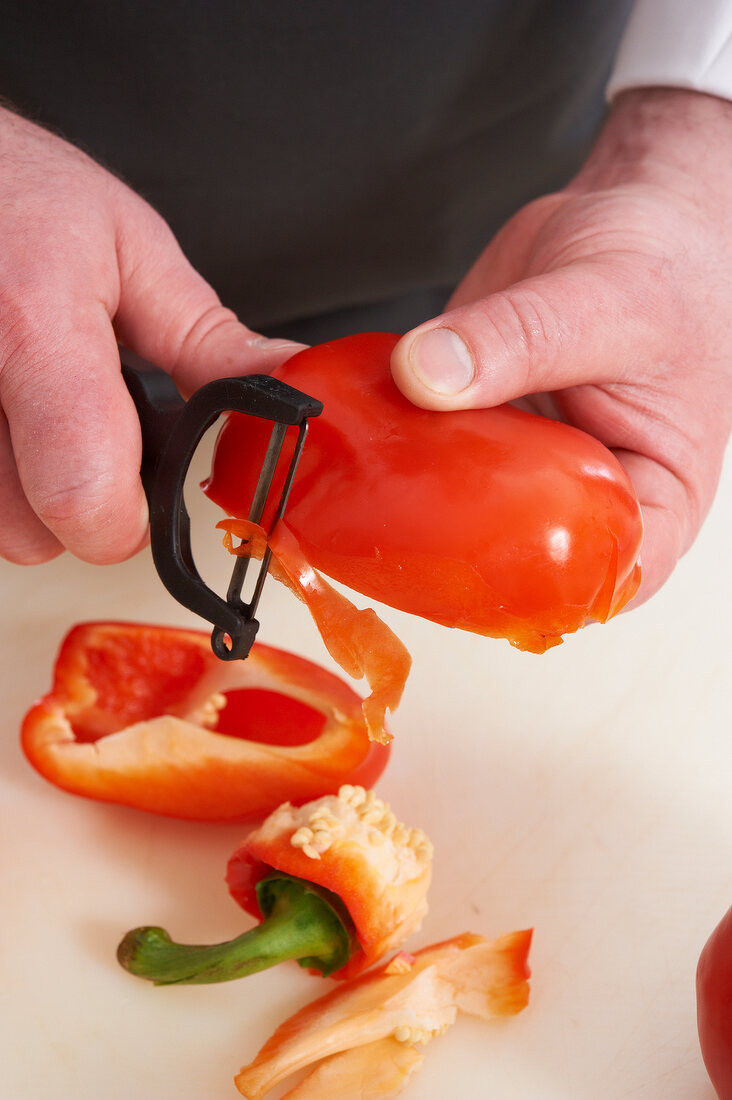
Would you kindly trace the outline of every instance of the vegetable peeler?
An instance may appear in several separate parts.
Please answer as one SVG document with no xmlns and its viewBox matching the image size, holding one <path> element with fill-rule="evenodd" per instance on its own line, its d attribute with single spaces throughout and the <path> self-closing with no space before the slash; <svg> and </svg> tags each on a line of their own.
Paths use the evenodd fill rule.
<svg viewBox="0 0 732 1100">
<path fill-rule="evenodd" d="M 275 514 L 272 528 L 283 515 L 307 434 L 308 418 L 321 414 L 323 403 L 268 375 L 253 375 L 218 379 L 204 385 L 185 402 L 169 375 L 126 349 L 120 348 L 122 374 L 136 407 L 141 424 L 143 447 L 141 477 L 149 505 L 151 547 L 154 564 L 164 585 L 177 601 L 214 625 L 210 641 L 215 655 L 223 660 L 243 659 L 249 654 L 259 626 L 255 615 L 271 558 L 269 547 L 264 554 L 251 599 L 244 603 L 241 592 L 250 558 L 237 557 L 225 600 L 206 585 L 195 566 L 190 541 L 190 521 L 183 495 L 185 478 L 193 456 L 204 433 L 223 412 L 238 411 L 274 422 L 248 516 L 252 522 L 260 523 L 288 427 L 298 427 L 298 436 Z"/>
</svg>

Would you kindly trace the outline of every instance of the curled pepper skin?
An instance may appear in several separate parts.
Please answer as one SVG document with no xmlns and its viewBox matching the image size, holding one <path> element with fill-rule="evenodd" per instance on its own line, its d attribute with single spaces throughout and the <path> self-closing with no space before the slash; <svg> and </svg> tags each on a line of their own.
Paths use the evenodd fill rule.
<svg viewBox="0 0 732 1100">
<path fill-rule="evenodd" d="M 344 781 L 373 783 L 388 762 L 389 748 L 369 741 L 358 696 L 337 676 L 298 656 L 257 643 L 246 661 L 220 662 L 212 653 L 207 633 L 141 624 L 95 622 L 77 625 L 64 639 L 57 658 L 51 691 L 34 705 L 23 720 L 22 747 L 32 766 L 53 784 L 75 794 L 172 817 L 211 822 L 259 820 L 286 800 L 299 803 L 338 789 Z"/>
<path fill-rule="evenodd" d="M 347 674 L 357 679 L 365 678 L 371 690 L 361 705 L 370 738 L 388 745 L 392 738 L 387 725 L 388 717 L 398 706 L 411 665 L 411 657 L 403 644 L 372 609 L 359 609 L 320 577 L 303 556 L 294 538 L 280 522 L 268 538 L 262 529 L 250 521 L 223 520 L 216 526 L 226 531 L 222 544 L 236 556 L 261 557 L 268 546 L 272 556 L 268 571 L 306 604 L 331 656 Z M 242 539 L 236 547 L 232 535 Z"/>
<path fill-rule="evenodd" d="M 276 1030 L 251 1063 L 241 1069 L 234 1082 L 245 1100 L 261 1100 L 268 1092 L 292 1074 L 314 1065 L 312 1071 L 282 1100 L 340 1100 L 352 1096 L 383 1100 L 396 1095 L 422 1061 L 421 1047 L 454 1023 L 459 1011 L 486 1019 L 517 1014 L 529 1003 L 528 964 L 531 930 L 507 934 L 491 942 L 470 932 L 420 951 L 409 959 L 398 958 L 325 995 L 293 1015 Z"/>
<path fill-rule="evenodd" d="M 353 922 L 359 947 L 345 966 L 331 976 L 349 980 L 401 943 L 419 927 L 427 911 L 426 897 L 431 879 L 432 844 L 420 829 L 411 829 L 397 821 L 387 804 L 359 785 L 344 785 L 335 796 L 328 796 L 298 808 L 286 803 L 250 834 L 228 862 L 227 880 L 232 897 L 247 911 L 261 919 L 255 885 L 274 870 L 312 882 L 338 896 Z"/>
<path fill-rule="evenodd" d="M 732 1100 L 732 907 L 712 932 L 699 957 L 696 976 L 698 1033 L 703 1057 L 707 1071 L 720 1100 Z"/>
<path fill-rule="evenodd" d="M 324 413 L 313 421 L 283 523 L 313 568 L 373 599 L 442 624 L 508 640 L 520 649 L 541 653 L 592 620 L 605 621 L 623 608 L 639 588 L 642 524 L 640 508 L 630 480 L 615 456 L 595 439 L 570 426 L 508 406 L 438 413 L 414 407 L 395 387 L 388 366 L 396 335 L 371 332 L 338 340 L 298 353 L 274 372 L 290 384 L 323 400 Z M 243 519 L 254 488 L 241 473 L 258 470 L 265 444 L 264 429 L 251 418 L 232 413 L 220 433 L 206 493 L 232 516 Z"/>
</svg>

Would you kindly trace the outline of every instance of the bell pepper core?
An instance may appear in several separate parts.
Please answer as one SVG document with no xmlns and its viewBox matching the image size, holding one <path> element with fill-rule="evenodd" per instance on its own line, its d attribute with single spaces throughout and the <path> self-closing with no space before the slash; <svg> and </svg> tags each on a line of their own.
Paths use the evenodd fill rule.
<svg viewBox="0 0 732 1100">
<path fill-rule="evenodd" d="M 259 827 L 251 832 L 229 860 L 226 877 L 231 895 L 251 916 L 262 917 L 256 890 L 257 883 L 274 871 L 302 878 L 338 895 L 354 924 L 358 946 L 345 967 L 333 974 L 336 979 L 351 979 L 391 951 L 399 948 L 420 925 L 427 911 L 427 894 L 431 880 L 432 844 L 421 829 L 409 827 L 397 820 L 387 803 L 359 785 L 344 784 L 335 796 L 327 796 L 297 808 L 287 803 L 277 809 Z"/>
<path fill-rule="evenodd" d="M 401 943 L 418 928 L 427 910 L 426 896 L 431 877 L 432 845 L 422 831 L 399 823 L 386 803 L 364 788 L 346 784 L 338 792 L 298 807 L 285 802 L 248 836 L 229 861 L 227 879 L 233 898 L 261 922 L 259 926 L 226 943 L 205 946 L 174 943 L 162 927 L 146 926 L 129 931 L 117 949 L 118 962 L 131 973 L 159 984 L 198 984 L 225 981 L 251 974 L 292 958 L 303 966 L 337 978 L 351 978 Z"/>
<path fill-rule="evenodd" d="M 125 969 L 158 985 L 216 983 L 241 978 L 294 958 L 303 966 L 317 970 L 326 976 L 345 965 L 352 953 L 353 927 L 343 906 L 335 895 L 294 877 L 274 874 L 257 883 L 258 902 L 265 919 L 256 927 L 225 943 L 203 946 L 174 943 L 164 929 L 157 927 L 141 927 L 126 934 L 117 951 L 118 960 Z"/>
</svg>

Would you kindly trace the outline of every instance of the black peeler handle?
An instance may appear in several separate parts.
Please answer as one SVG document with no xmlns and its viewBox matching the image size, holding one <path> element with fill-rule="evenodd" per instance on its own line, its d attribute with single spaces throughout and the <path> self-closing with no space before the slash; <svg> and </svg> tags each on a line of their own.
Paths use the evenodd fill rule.
<svg viewBox="0 0 732 1100">
<path fill-rule="evenodd" d="M 180 396 L 170 376 L 124 348 L 120 352 L 123 377 L 137 409 L 141 426 L 143 446 L 141 477 L 149 504 L 151 548 L 155 567 L 166 589 L 183 605 L 213 624 L 212 647 L 221 659 L 244 658 L 249 653 L 259 626 L 250 606 L 244 604 L 231 586 L 227 602 L 205 584 L 195 565 L 191 549 L 190 520 L 183 497 L 184 482 L 193 455 L 205 431 L 222 412 L 237 411 L 264 418 L 285 426 L 298 426 L 303 433 L 308 417 L 320 415 L 322 403 L 266 374 L 218 379 L 203 386 L 186 402 Z M 224 645 L 223 636 L 229 636 L 230 645 Z"/>
</svg>

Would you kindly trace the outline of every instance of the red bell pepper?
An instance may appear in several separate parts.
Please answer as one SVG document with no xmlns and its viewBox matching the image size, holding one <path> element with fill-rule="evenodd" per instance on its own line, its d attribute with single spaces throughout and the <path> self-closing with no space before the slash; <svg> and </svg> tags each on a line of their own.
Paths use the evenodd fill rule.
<svg viewBox="0 0 732 1100">
<path fill-rule="evenodd" d="M 293 536 L 311 567 L 373 599 L 446 625 L 506 639 L 521 649 L 541 652 L 590 620 L 604 621 L 619 611 L 636 592 L 640 579 L 641 510 L 629 479 L 616 457 L 595 439 L 570 426 L 509 407 L 437 413 L 414 407 L 395 387 L 388 367 L 397 336 L 371 332 L 304 350 L 277 369 L 277 376 L 324 401 L 324 413 L 310 424 L 308 440 L 281 527 Z M 220 433 L 206 491 L 230 516 L 244 518 L 254 487 L 251 482 L 266 445 L 266 424 L 232 413 Z M 290 456 L 283 454 L 280 484 Z"/>
<path fill-rule="evenodd" d="M 207 633 L 140 624 L 88 623 L 75 627 L 63 641 L 55 666 L 52 689 L 25 715 L 21 741 L 28 760 L 47 780 L 73 793 L 170 816 L 202 821 L 240 821 L 263 817 L 287 799 L 299 803 L 338 789 L 345 780 L 373 784 L 388 760 L 389 748 L 369 741 L 361 709 L 362 700 L 340 678 L 295 655 L 256 643 L 246 661 L 223 663 L 212 653 Z"/>
<path fill-rule="evenodd" d="M 234 1082 L 246 1100 L 258 1100 L 291 1074 L 313 1066 L 309 1074 L 286 1096 L 292 1100 L 340 1100 L 356 1096 L 375 1100 L 395 1096 L 422 1061 L 421 1047 L 454 1023 L 459 1011 L 486 1019 L 517 1014 L 527 1005 L 529 993 L 527 961 L 532 932 L 519 931 L 490 942 L 468 933 L 423 950 L 410 957 L 400 957 L 321 997 L 285 1021 L 266 1042 L 255 1059 L 240 1070 Z"/>
<path fill-rule="evenodd" d="M 698 1029 L 702 1053 L 707 1071 L 720 1100 L 732 1100 L 732 907 L 712 933 L 704 947 L 698 963 L 696 980 L 697 990 L 697 1013 Z"/>
<path fill-rule="evenodd" d="M 144 926 L 127 933 L 118 950 L 118 959 L 128 971 L 159 984 L 197 984 L 224 981 L 242 977 L 289 959 L 297 959 L 304 966 L 338 978 L 350 978 L 399 945 L 418 927 L 427 911 L 426 896 L 431 876 L 432 846 L 422 831 L 399 824 L 386 804 L 361 786 L 344 785 L 336 796 L 327 796 L 298 808 L 286 802 L 251 833 L 229 861 L 227 878 L 232 896 L 262 923 L 231 941 L 210 946 L 177 944 L 160 927 Z"/>
</svg>

